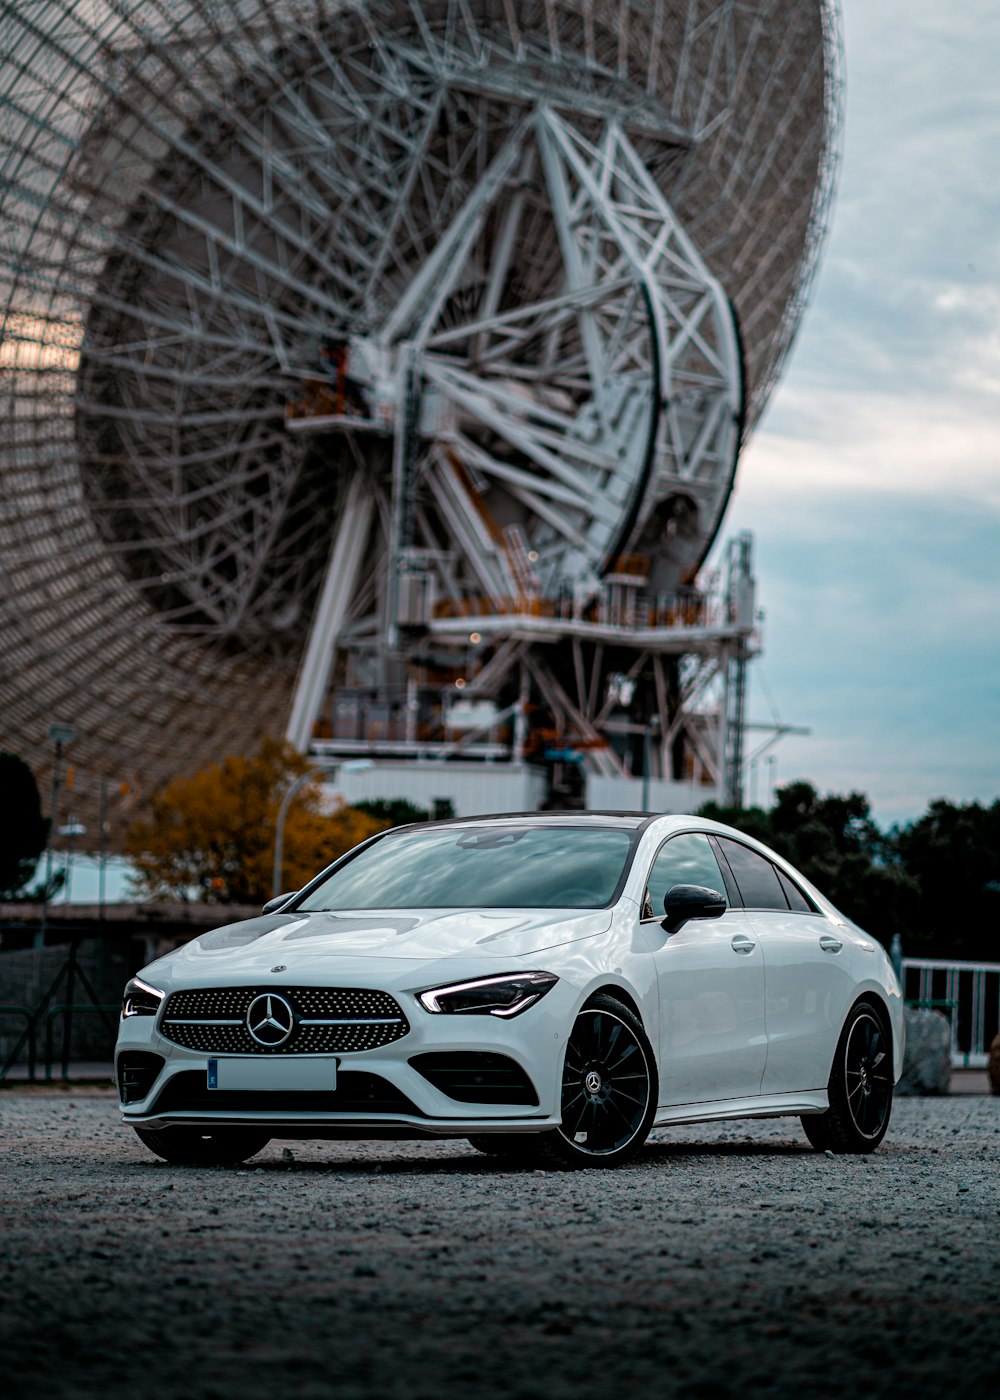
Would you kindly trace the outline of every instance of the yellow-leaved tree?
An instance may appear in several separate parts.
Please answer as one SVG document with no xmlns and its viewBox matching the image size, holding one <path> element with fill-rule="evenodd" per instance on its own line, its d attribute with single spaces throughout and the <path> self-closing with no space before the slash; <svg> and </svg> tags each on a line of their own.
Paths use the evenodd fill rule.
<svg viewBox="0 0 1000 1400">
<path fill-rule="evenodd" d="M 125 850 L 135 867 L 138 892 L 147 898 L 259 904 L 270 897 L 277 818 L 281 803 L 290 786 L 312 765 L 290 745 L 266 739 L 254 755 L 228 757 L 190 776 L 177 778 L 151 797 L 144 814 L 132 822 L 126 835 Z M 322 810 L 320 783 L 311 779 L 293 798 L 285 819 L 281 890 L 296 890 L 324 866 L 389 823 L 344 805 L 331 812 Z"/>
</svg>

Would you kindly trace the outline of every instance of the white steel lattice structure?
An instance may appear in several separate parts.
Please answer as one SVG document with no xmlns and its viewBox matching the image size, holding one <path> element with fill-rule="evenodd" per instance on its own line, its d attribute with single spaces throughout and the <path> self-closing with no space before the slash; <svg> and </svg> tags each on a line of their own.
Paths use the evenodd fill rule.
<svg viewBox="0 0 1000 1400">
<path fill-rule="evenodd" d="M 98 773 L 137 770 L 145 786 L 272 732 L 339 751 L 454 752 L 447 696 L 492 698 L 491 754 L 519 758 L 555 741 L 583 747 L 595 772 L 629 772 L 637 734 L 662 777 L 697 764 L 721 785 L 727 744 L 699 707 L 708 684 L 746 656 L 753 606 L 737 577 L 716 612 L 694 585 L 731 493 L 738 450 L 765 403 L 795 332 L 817 256 L 831 192 L 839 103 L 836 12 L 826 0 L 0 0 L 0 514 L 2 743 L 42 762 L 51 718 L 74 720 L 80 765 Z M 624 683 L 635 697 L 613 736 Z"/>
</svg>

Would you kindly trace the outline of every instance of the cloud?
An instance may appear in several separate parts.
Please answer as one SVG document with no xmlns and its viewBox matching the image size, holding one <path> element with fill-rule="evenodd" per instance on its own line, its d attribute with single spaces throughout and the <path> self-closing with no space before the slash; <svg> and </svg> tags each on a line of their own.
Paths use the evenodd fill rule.
<svg viewBox="0 0 1000 1400">
<path fill-rule="evenodd" d="M 942 489 L 934 453 L 903 481 L 878 484 L 853 469 L 845 471 L 842 445 L 763 436 L 748 461 L 726 530 L 750 528 L 755 533 L 759 599 L 765 613 L 761 667 L 784 720 L 811 728 L 810 738 L 786 738 L 776 750 L 779 782 L 804 775 L 826 792 L 866 791 L 882 824 L 916 818 L 934 797 L 991 800 L 1000 793 L 1000 500 L 985 506 L 967 476 L 964 491 Z M 764 690 L 750 679 L 750 715 L 756 722 L 770 718 Z"/>
<path fill-rule="evenodd" d="M 949 390 L 993 392 L 1000 368 L 987 320 L 995 309 L 1000 265 L 1000 186 L 993 176 L 1000 139 L 1000 109 L 995 70 L 1000 44 L 1000 11 L 992 0 L 964 0 L 959 8 L 941 6 L 936 0 L 844 1 L 847 87 L 843 161 L 829 244 L 824 255 L 815 303 L 808 314 L 794 355 L 793 374 L 829 386 L 934 394 Z"/>
<path fill-rule="evenodd" d="M 787 737 L 776 749 L 778 782 L 804 775 L 824 791 L 867 791 L 880 822 L 913 819 L 936 797 L 990 801 L 1000 793 L 1000 181 L 996 177 L 1000 106 L 996 67 L 1000 44 L 1000 7 L 992 0 L 966 0 L 955 8 L 930 0 L 843 0 L 847 70 L 844 158 L 831 233 L 816 288 L 785 375 L 741 462 L 724 535 L 747 528 L 755 533 L 759 599 L 765 611 L 763 671 L 785 721 L 812 728 L 811 738 Z M 751 673 L 751 717 L 769 718 L 763 690 Z"/>
<path fill-rule="evenodd" d="M 931 395 L 878 391 L 864 392 L 833 386 L 819 391 L 814 384 L 798 380 L 782 387 L 773 411 L 742 457 L 737 489 L 780 498 L 780 503 L 802 501 L 824 510 L 823 499 L 832 492 L 843 496 L 849 493 L 975 500 L 983 510 L 1000 513 L 1000 417 L 995 399 L 978 392 Z M 996 372 L 1000 377 L 1000 348 L 997 344 Z M 979 359 L 983 375 L 991 360 Z"/>
<path fill-rule="evenodd" d="M 763 764 L 758 765 L 756 784 L 758 802 L 766 802 L 765 784 L 769 775 L 777 787 L 801 778 L 813 783 L 820 791 L 845 794 L 857 790 L 870 797 L 875 818 L 883 828 L 893 824 L 905 824 L 922 814 L 933 799 L 942 797 L 955 802 L 979 801 L 987 805 L 996 799 L 1000 785 L 1000 770 L 995 762 L 985 763 L 974 742 L 962 741 L 943 747 L 907 734 L 904 742 L 887 750 L 884 734 L 863 715 L 854 717 L 837 732 L 816 725 L 810 738 L 785 738 L 774 751 L 776 762 L 771 775 L 765 773 Z"/>
</svg>

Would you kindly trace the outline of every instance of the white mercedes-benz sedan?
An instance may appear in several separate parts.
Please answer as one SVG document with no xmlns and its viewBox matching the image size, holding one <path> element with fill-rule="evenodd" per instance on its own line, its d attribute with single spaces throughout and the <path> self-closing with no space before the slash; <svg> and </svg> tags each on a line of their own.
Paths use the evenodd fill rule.
<svg viewBox="0 0 1000 1400">
<path fill-rule="evenodd" d="M 115 1063 L 123 1118 L 153 1152 L 170 1161 L 201 1164 L 245 1161 L 273 1138 L 462 1138 L 496 1156 L 531 1153 L 563 1165 L 616 1164 L 637 1153 L 653 1126 L 744 1117 L 799 1115 L 810 1144 L 837 1152 L 872 1152 L 884 1138 L 904 1052 L 900 987 L 884 950 L 775 853 L 734 829 L 699 818 L 593 812 L 497 816 L 395 828 L 356 847 L 300 891 L 266 905 L 262 916 L 209 932 L 145 968 L 125 989 Z"/>
</svg>

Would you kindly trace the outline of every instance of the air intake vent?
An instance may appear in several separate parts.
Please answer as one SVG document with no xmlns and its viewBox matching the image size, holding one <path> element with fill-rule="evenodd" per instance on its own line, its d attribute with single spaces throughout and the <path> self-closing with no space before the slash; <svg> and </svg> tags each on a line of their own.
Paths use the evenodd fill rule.
<svg viewBox="0 0 1000 1400">
<path fill-rule="evenodd" d="M 538 1098 L 534 1086 L 521 1066 L 507 1056 L 486 1052 L 445 1052 L 421 1054 L 412 1058 L 409 1063 L 437 1089 L 451 1098 L 465 1103 L 538 1105 Z"/>
<path fill-rule="evenodd" d="M 149 1052 L 129 1051 L 118 1056 L 116 1067 L 117 1079 L 120 1101 L 125 1104 L 137 1103 L 147 1097 L 165 1062 L 163 1057 Z"/>
</svg>

